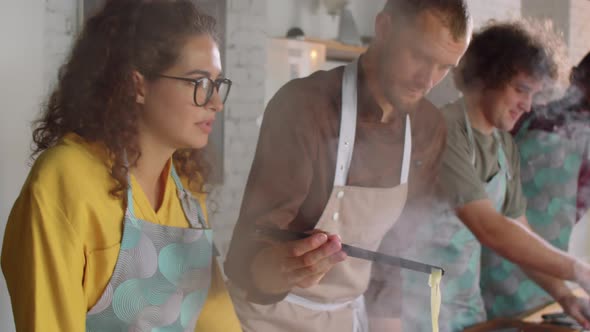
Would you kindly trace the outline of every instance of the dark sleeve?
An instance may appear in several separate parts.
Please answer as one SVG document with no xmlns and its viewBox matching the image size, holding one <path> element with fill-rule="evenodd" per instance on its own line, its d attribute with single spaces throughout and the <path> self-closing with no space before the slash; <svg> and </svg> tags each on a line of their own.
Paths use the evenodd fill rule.
<svg viewBox="0 0 590 332">
<path fill-rule="evenodd" d="M 282 300 L 286 294 L 279 296 L 270 296 L 259 291 L 253 284 L 251 268 L 254 259 L 258 252 L 269 245 L 254 237 L 255 225 L 270 225 L 284 229 L 293 221 L 308 193 L 313 175 L 313 162 L 317 154 L 317 128 L 315 127 L 313 103 L 304 83 L 299 79 L 287 84 L 275 95 L 266 108 L 255 155 L 246 186 L 238 221 L 234 230 L 224 268 L 230 280 L 247 293 L 250 301 L 263 304 L 273 303 Z"/>
<path fill-rule="evenodd" d="M 568 125 L 568 134 L 571 135 L 571 140 L 576 147 L 576 150 L 581 159 L 581 163 L 577 180 L 576 208 L 577 206 L 576 221 L 579 222 L 585 215 L 590 208 L 590 112 L 584 112 L 573 117 Z"/>
<path fill-rule="evenodd" d="M 410 195 L 403 212 L 398 221 L 386 234 L 379 248 L 379 252 L 402 257 L 404 252 L 411 246 L 417 245 L 415 236 L 417 229 L 432 220 L 433 209 L 431 208 L 437 199 L 437 187 L 441 161 L 446 144 L 446 126 L 441 116 L 438 125 L 431 131 L 434 135 L 428 135 L 428 140 L 416 142 L 429 145 L 423 154 L 424 158 L 419 169 L 411 168 L 415 174 L 410 176 L 410 181 L 415 181 L 410 187 Z M 369 287 L 365 295 L 368 313 L 371 317 L 388 318 L 400 318 L 403 306 L 402 279 L 401 270 L 396 267 L 374 264 L 372 270 Z"/>
<path fill-rule="evenodd" d="M 580 220 L 586 213 L 590 207 L 590 202 L 588 202 L 588 197 L 590 197 L 590 127 L 584 126 L 581 132 L 583 133 L 575 138 L 579 142 L 583 142 L 583 146 L 580 148 L 582 152 L 582 163 L 580 166 L 580 172 L 578 176 L 578 189 L 576 197 L 576 220 Z M 590 123 L 590 119 L 584 119 L 588 123 Z"/>
<path fill-rule="evenodd" d="M 577 205 L 577 220 L 579 220 L 587 213 L 590 208 L 590 148 L 589 148 L 585 157 L 582 162 L 581 168 L 578 180 Z"/>
</svg>

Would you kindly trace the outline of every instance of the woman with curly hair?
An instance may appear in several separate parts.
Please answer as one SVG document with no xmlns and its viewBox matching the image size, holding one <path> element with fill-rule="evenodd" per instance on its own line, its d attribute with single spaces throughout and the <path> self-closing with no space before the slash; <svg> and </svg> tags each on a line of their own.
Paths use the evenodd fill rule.
<svg viewBox="0 0 590 332">
<path fill-rule="evenodd" d="M 198 10 L 188 0 L 113 0 L 107 2 L 102 10 L 88 20 L 59 76 L 59 80 L 33 132 L 35 162 L 9 217 L 2 252 L 2 268 L 10 294 L 17 331 L 193 331 L 236 331 L 240 328 L 213 255 L 211 229 L 207 220 L 204 186 L 209 171 L 200 151 L 206 145 L 216 116 L 221 112 L 232 82 L 223 77 L 214 19 Z"/>
</svg>

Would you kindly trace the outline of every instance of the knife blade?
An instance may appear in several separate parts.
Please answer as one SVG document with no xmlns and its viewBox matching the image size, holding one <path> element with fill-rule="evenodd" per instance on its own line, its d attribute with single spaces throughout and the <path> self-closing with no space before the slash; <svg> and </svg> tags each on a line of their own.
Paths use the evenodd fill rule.
<svg viewBox="0 0 590 332">
<path fill-rule="evenodd" d="M 377 263 L 395 266 L 414 271 L 430 274 L 432 273 L 433 269 L 439 269 L 444 276 L 445 272 L 442 267 L 437 266 L 406 259 L 376 252 L 343 243 L 342 246 L 342 250 L 349 256 L 370 261 Z M 285 241 L 291 241 L 305 239 L 313 234 L 298 232 L 267 227 L 259 227 L 256 228 L 256 234 L 260 236 L 264 236 Z"/>
</svg>

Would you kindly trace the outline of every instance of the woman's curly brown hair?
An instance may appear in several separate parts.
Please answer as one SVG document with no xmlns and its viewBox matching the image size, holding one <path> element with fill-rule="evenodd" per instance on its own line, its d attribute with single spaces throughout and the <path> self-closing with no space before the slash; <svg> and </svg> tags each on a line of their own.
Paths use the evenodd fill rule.
<svg viewBox="0 0 590 332">
<path fill-rule="evenodd" d="M 33 157 L 56 144 L 65 134 L 73 132 L 90 142 L 103 143 L 110 155 L 111 174 L 118 184 L 110 193 L 119 196 L 127 188 L 129 167 L 135 165 L 141 154 L 137 140 L 138 130 L 137 124 L 140 108 L 136 101 L 136 89 L 132 73 L 138 70 L 147 80 L 152 80 L 175 63 L 185 42 L 190 36 L 207 34 L 217 40 L 215 20 L 197 9 L 189 0 L 109 0 L 100 12 L 89 18 L 75 43 L 69 58 L 60 70 L 57 86 L 50 96 L 40 118 L 36 121 L 33 133 Z M 200 150 L 186 149 L 176 151 L 173 156 L 174 163 L 180 175 L 187 177 L 195 190 L 202 192 L 210 169 Z"/>
</svg>

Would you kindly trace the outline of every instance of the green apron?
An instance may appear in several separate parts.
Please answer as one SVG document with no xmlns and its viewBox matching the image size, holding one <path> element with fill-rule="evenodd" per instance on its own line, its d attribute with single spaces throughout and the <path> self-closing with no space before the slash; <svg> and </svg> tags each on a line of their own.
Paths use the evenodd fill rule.
<svg viewBox="0 0 590 332">
<path fill-rule="evenodd" d="M 486 320 L 486 315 L 479 285 L 480 275 L 481 245 L 479 241 L 457 216 L 454 211 L 447 208 L 441 212 L 441 218 L 430 224 L 425 225 L 418 230 L 417 239 L 428 239 L 427 244 L 420 248 L 411 249 L 414 253 L 403 253 L 407 257 L 415 259 L 423 259 L 428 256 L 432 263 L 443 267 L 445 271 L 441 284 L 442 302 L 439 322 L 441 332 L 455 332 Z M 404 272 L 403 301 L 403 312 L 402 317 L 404 331 L 427 331 L 431 329 L 430 315 L 428 311 L 417 309 L 428 307 L 430 293 L 427 282 L 427 277 L 419 276 L 410 272 Z M 494 136 L 498 144 L 498 155 L 500 170 L 488 182 L 484 183 L 487 196 L 493 203 L 497 211 L 501 211 L 506 197 L 507 181 L 511 176 L 507 160 L 498 134 L 494 131 Z M 473 133 L 467 113 L 463 104 L 463 111 L 466 121 L 466 128 L 471 149 L 471 163 L 475 168 L 475 144 Z"/>
</svg>

